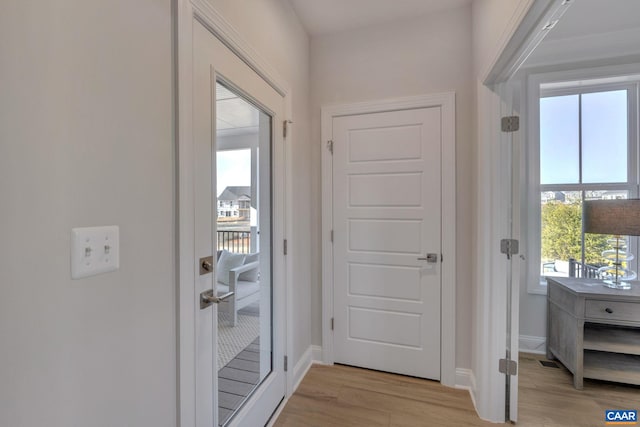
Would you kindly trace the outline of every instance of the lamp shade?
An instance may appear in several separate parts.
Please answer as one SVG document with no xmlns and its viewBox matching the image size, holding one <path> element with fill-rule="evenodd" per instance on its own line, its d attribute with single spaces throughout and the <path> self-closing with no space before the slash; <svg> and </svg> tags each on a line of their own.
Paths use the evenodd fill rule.
<svg viewBox="0 0 640 427">
<path fill-rule="evenodd" d="M 615 200 L 592 200 L 583 202 L 583 218 L 584 232 L 599 234 L 625 235 L 640 236 L 640 199 L 617 199 Z"/>
</svg>

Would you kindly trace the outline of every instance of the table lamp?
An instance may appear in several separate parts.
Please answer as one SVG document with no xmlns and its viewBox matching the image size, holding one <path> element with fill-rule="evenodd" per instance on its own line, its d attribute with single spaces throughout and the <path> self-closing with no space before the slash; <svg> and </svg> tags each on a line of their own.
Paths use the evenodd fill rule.
<svg viewBox="0 0 640 427">
<path fill-rule="evenodd" d="M 609 234 L 614 236 L 613 244 L 615 249 L 603 252 L 603 257 L 613 262 L 613 265 L 600 268 L 598 273 L 613 275 L 613 280 L 604 280 L 605 286 L 616 289 L 630 289 L 631 285 L 623 280 L 633 280 L 636 276 L 634 272 L 622 267 L 622 263 L 634 259 L 633 255 L 624 251 L 625 240 L 623 236 L 640 236 L 640 199 L 618 199 L 614 200 L 592 200 L 583 202 L 583 228 L 585 233 L 604 234 Z"/>
</svg>

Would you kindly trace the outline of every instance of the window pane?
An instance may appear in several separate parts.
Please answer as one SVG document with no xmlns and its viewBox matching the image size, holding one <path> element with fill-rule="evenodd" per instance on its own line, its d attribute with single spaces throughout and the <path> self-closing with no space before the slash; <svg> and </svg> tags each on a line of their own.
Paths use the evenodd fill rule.
<svg viewBox="0 0 640 427">
<path fill-rule="evenodd" d="M 613 251 L 615 243 L 614 235 L 604 235 L 602 234 L 584 233 L 585 259 L 585 267 L 588 272 L 595 273 L 588 276 L 603 279 L 611 279 L 610 275 L 606 272 L 597 272 L 598 268 L 612 264 L 611 260 L 607 261 L 604 251 Z M 624 190 L 615 190 L 613 191 L 585 191 L 585 200 L 603 200 L 628 199 L 628 191 Z M 627 262 L 623 262 L 626 258 L 626 246 L 621 247 L 620 257 L 623 268 L 628 268 Z M 628 244 L 629 238 L 623 235 L 622 240 Z M 609 255 L 614 255 L 614 251 Z"/>
<path fill-rule="evenodd" d="M 603 257 L 603 252 L 612 249 L 611 240 L 614 236 L 586 233 L 582 234 L 582 191 L 542 191 L 541 196 L 541 276 L 605 278 L 597 269 L 609 264 Z M 596 191 L 584 191 L 585 200 L 628 199 L 628 191 L 624 190 Z"/>
<path fill-rule="evenodd" d="M 583 183 L 602 183 L 627 182 L 627 142 L 628 138 L 627 127 L 627 90 L 622 90 L 592 93 L 582 95 L 582 139 L 583 161 Z"/>
<path fill-rule="evenodd" d="M 568 96 L 549 97 L 540 99 L 540 184 L 546 184 L 579 183 L 579 95 L 570 95 Z"/>
<path fill-rule="evenodd" d="M 570 272 L 570 264 L 577 260 L 579 263 L 582 258 L 582 191 L 560 191 L 558 192 L 541 192 L 541 275 L 546 276 L 557 276 L 568 277 Z"/>
</svg>

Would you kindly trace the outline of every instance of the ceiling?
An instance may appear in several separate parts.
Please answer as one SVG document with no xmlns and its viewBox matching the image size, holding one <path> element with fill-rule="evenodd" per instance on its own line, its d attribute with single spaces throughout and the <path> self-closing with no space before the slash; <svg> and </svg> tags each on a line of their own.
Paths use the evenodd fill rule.
<svg viewBox="0 0 640 427">
<path fill-rule="evenodd" d="M 548 40 L 555 40 L 594 34 L 615 32 L 640 27 L 640 0 L 575 0 L 556 27 L 552 29 L 547 37 Z"/>
<path fill-rule="evenodd" d="M 258 133 L 259 123 L 259 110 L 249 103 L 221 84 L 216 83 L 216 99 L 217 103 L 216 112 L 216 130 L 218 136 L 227 136 Z"/>
<path fill-rule="evenodd" d="M 567 62 L 577 62 L 636 55 L 640 55 L 640 0 L 574 0 L 559 21 L 549 32 L 525 63 L 526 67 L 542 66 Z"/>
<path fill-rule="evenodd" d="M 373 25 L 383 24 L 441 11 L 447 9 L 451 9 L 470 4 L 472 0 L 288 0 L 296 12 L 310 36 L 325 35 Z"/>
</svg>

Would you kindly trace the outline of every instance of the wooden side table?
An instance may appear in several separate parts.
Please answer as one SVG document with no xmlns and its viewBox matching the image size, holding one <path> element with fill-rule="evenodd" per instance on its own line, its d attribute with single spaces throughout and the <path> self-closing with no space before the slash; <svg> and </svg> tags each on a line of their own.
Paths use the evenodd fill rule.
<svg viewBox="0 0 640 427">
<path fill-rule="evenodd" d="M 547 299 L 548 304 L 547 317 L 547 357 L 551 359 L 555 356 L 574 376 L 574 388 L 583 389 L 583 377 L 630 384 L 640 385 L 640 282 L 632 282 L 632 290 L 617 290 L 604 286 L 601 281 L 594 279 L 547 277 L 548 286 Z"/>
</svg>

